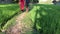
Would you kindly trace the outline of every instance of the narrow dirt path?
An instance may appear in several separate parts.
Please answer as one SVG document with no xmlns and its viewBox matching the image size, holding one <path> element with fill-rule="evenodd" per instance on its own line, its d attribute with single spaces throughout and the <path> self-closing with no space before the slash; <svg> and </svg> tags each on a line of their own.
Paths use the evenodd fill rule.
<svg viewBox="0 0 60 34">
<path fill-rule="evenodd" d="M 6 34 L 24 34 L 26 32 L 22 29 L 25 28 L 26 28 L 24 23 L 22 23 L 22 21 L 26 15 L 28 13 L 25 12 L 21 14 L 16 18 L 16 24 L 7 30 Z"/>
</svg>

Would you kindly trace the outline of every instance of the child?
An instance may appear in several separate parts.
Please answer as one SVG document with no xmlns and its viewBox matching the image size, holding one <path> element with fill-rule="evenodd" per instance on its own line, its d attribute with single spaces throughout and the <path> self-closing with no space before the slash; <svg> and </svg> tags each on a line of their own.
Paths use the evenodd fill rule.
<svg viewBox="0 0 60 34">
<path fill-rule="evenodd" d="M 21 11 L 24 11 L 24 7 L 25 1 L 23 0 L 19 0 L 19 3 Z"/>
<path fill-rule="evenodd" d="M 25 0 L 26 6 L 26 12 L 30 11 L 29 10 L 29 4 L 30 0 Z"/>
</svg>

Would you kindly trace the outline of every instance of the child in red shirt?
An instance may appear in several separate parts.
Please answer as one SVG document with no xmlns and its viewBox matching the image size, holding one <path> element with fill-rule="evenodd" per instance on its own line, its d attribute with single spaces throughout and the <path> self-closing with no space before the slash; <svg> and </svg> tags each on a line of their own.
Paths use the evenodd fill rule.
<svg viewBox="0 0 60 34">
<path fill-rule="evenodd" d="M 25 11 L 24 10 L 25 1 L 23 0 L 19 0 L 19 3 L 21 11 Z"/>
</svg>

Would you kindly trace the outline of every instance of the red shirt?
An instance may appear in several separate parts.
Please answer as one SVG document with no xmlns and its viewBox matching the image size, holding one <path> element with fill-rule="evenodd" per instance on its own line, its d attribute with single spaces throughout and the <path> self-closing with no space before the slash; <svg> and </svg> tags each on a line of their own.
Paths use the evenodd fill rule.
<svg viewBox="0 0 60 34">
<path fill-rule="evenodd" d="M 24 0 L 19 0 L 20 8 L 22 10 L 24 10 L 24 6 L 25 2 Z"/>
</svg>

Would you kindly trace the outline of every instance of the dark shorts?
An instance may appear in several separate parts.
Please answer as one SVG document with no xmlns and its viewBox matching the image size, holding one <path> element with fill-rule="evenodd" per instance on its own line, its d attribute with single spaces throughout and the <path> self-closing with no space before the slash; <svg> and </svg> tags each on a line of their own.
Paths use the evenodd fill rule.
<svg viewBox="0 0 60 34">
<path fill-rule="evenodd" d="M 29 2 L 26 2 L 26 7 L 29 7 Z"/>
</svg>

